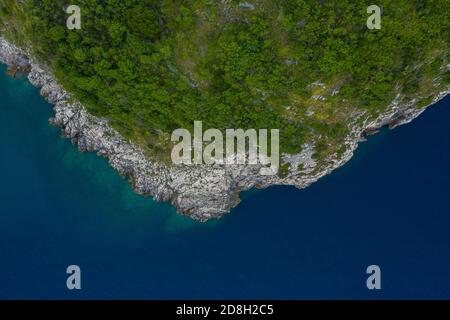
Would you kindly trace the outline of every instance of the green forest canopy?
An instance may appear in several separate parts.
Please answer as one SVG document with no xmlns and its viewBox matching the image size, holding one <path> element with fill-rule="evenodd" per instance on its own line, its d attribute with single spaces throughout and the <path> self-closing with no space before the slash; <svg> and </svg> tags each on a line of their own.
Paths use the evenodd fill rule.
<svg viewBox="0 0 450 320">
<path fill-rule="evenodd" d="M 23 4 L 14 0 L 1 0 L 1 22 L 7 26 L 6 35 L 22 45 L 32 43 L 36 55 L 54 68 L 58 80 L 95 115 L 109 119 L 112 125 L 123 135 L 141 146 L 152 156 L 165 155 L 170 145 L 170 133 L 177 128 L 191 128 L 195 120 L 202 120 L 206 128 L 280 128 L 281 151 L 291 153 L 298 152 L 304 142 L 314 140 L 320 152 L 337 152 L 348 130 L 348 123 L 356 111 L 375 116 L 384 110 L 398 93 L 398 86 L 405 95 L 419 94 L 424 97 L 432 92 L 432 80 L 447 61 L 450 20 L 450 0 L 376 0 L 383 11 L 381 30 L 369 30 L 366 25 L 368 4 L 358 0 L 321 1 L 307 0 L 247 1 L 254 6 L 242 6 L 243 1 L 185 0 L 76 0 L 81 9 L 82 30 L 68 30 L 65 24 L 69 15 L 63 10 L 67 4 L 64 0 L 25 0 Z M 339 89 L 338 94 L 330 95 L 331 89 Z M 310 84 L 321 82 L 328 87 Z"/>
</svg>

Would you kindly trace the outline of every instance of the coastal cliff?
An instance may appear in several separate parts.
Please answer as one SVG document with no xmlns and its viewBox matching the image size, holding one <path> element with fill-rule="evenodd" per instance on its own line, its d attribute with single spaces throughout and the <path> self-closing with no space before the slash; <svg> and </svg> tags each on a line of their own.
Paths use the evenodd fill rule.
<svg viewBox="0 0 450 320">
<path fill-rule="evenodd" d="M 121 175 L 129 179 L 135 191 L 141 195 L 150 196 L 157 201 L 168 201 L 181 213 L 201 221 L 205 221 L 211 218 L 219 218 L 239 203 L 239 193 L 255 187 L 264 188 L 274 185 L 292 185 L 298 188 L 305 188 L 350 160 L 359 143 L 364 140 L 366 133 L 374 132 L 381 127 L 388 125 L 392 128 L 408 123 L 418 116 L 428 107 L 446 96 L 450 91 L 449 87 L 434 93 L 431 104 L 420 106 L 420 98 L 404 100 L 400 93 L 385 111 L 374 119 L 363 113 L 355 115 L 348 123 L 351 129 L 342 147 L 343 153 L 330 155 L 326 160 L 319 163 L 314 159 L 315 145 L 306 143 L 299 154 L 282 154 L 282 163 L 290 163 L 290 169 L 284 177 L 276 176 L 264 176 L 259 174 L 260 165 L 225 165 L 171 166 L 151 158 L 136 145 L 128 141 L 109 125 L 108 119 L 99 118 L 89 114 L 81 103 L 73 99 L 70 94 L 58 84 L 50 68 L 37 62 L 30 54 L 1 37 L 0 42 L 0 61 L 17 71 L 26 72 L 31 83 L 40 89 L 41 95 L 54 106 L 54 117 L 50 119 L 51 123 L 61 127 L 64 136 L 68 138 L 82 151 L 89 151 L 108 158 L 110 165 Z M 443 86 L 436 84 L 436 89 Z"/>
</svg>

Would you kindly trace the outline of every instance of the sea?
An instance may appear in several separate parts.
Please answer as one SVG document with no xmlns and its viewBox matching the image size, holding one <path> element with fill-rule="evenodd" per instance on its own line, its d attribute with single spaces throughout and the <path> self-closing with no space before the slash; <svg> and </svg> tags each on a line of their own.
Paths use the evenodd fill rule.
<svg viewBox="0 0 450 320">
<path fill-rule="evenodd" d="M 384 129 L 361 144 L 350 162 L 306 189 L 283 186 L 276 186 L 261 190 L 251 190 L 242 194 L 242 203 L 221 219 L 201 224 L 178 214 L 172 206 L 135 194 L 127 181 L 116 173 L 104 159 L 92 153 L 81 153 L 68 140 L 61 137 L 60 130 L 48 123 L 53 109 L 25 79 L 13 79 L 5 74 L 6 67 L 0 66 L 0 299 L 450 299 L 450 96 L 431 107 L 411 123 L 393 130 Z M 81 289 L 69 290 L 67 286 L 67 268 L 72 265 L 79 266 Z M 369 290 L 367 267 L 378 266 L 380 289 Z"/>
</svg>

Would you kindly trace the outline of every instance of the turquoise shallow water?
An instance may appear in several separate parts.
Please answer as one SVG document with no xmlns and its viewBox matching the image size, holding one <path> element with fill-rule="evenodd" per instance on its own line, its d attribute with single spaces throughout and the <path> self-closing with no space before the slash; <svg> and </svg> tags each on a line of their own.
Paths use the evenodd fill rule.
<svg viewBox="0 0 450 320">
<path fill-rule="evenodd" d="M 364 143 L 350 163 L 306 190 L 300 190 L 290 187 L 277 187 L 245 193 L 241 205 L 221 220 L 202 224 L 176 214 L 170 205 L 136 195 L 125 180 L 117 175 L 105 160 L 90 153 L 79 153 L 68 140 L 60 138 L 59 129 L 48 124 L 51 108 L 25 80 L 16 80 L 5 76 L 3 66 L 0 70 L 0 204 L 0 298 L 347 298 L 450 298 L 450 187 L 450 128 L 447 123 L 450 118 L 449 98 L 436 105 L 411 124 L 392 131 L 385 130 Z M 382 291 L 367 291 L 365 268 L 371 264 L 379 264 L 382 270 Z M 82 291 L 70 291 L 65 288 L 66 266 L 78 264 L 82 271 Z"/>
</svg>

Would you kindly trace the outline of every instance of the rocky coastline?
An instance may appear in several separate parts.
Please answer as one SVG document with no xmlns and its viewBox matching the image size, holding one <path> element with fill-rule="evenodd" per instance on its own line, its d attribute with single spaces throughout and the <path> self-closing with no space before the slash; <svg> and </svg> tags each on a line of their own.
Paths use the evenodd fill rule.
<svg viewBox="0 0 450 320">
<path fill-rule="evenodd" d="M 305 188 L 350 160 L 359 143 L 364 140 L 365 135 L 387 125 L 392 128 L 408 123 L 421 114 L 429 106 L 417 107 L 418 100 L 412 100 L 404 103 L 399 95 L 387 109 L 387 111 L 374 120 L 366 120 L 361 123 L 357 122 L 358 117 L 353 121 L 351 133 L 346 137 L 345 150 L 339 157 L 335 155 L 326 161 L 326 165 L 319 166 L 313 158 L 314 145 L 305 144 L 301 153 L 294 155 L 282 155 L 283 162 L 291 162 L 291 168 L 296 168 L 301 165 L 301 171 L 290 169 L 286 177 L 259 175 L 260 165 L 229 165 L 169 166 L 150 158 L 137 146 L 123 138 L 116 130 L 109 125 L 107 119 L 98 118 L 88 113 L 81 103 L 70 98 L 70 94 L 58 84 L 50 69 L 36 61 L 26 52 L 0 37 L 0 62 L 9 66 L 10 74 L 17 72 L 26 73 L 29 81 L 40 90 L 40 94 L 53 106 L 55 116 L 48 121 L 61 128 L 64 136 L 71 139 L 80 151 L 94 152 L 107 158 L 111 166 L 121 175 L 129 179 L 137 193 L 146 196 L 151 196 L 154 200 L 170 202 L 181 213 L 200 221 L 205 221 L 212 218 L 219 218 L 239 203 L 239 193 L 255 187 L 263 188 L 281 184 Z M 444 98 L 450 91 L 448 87 L 435 95 L 431 105 Z"/>
</svg>

